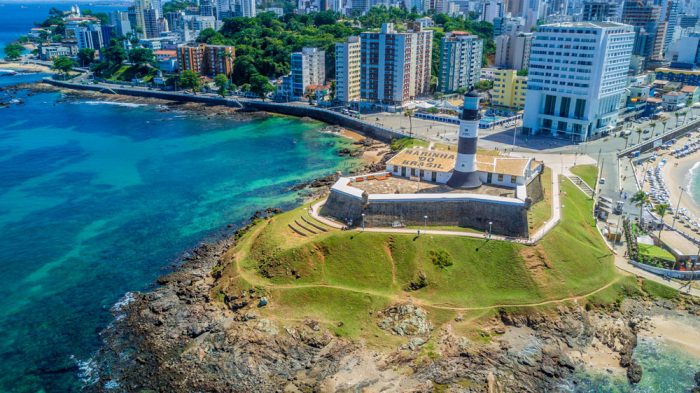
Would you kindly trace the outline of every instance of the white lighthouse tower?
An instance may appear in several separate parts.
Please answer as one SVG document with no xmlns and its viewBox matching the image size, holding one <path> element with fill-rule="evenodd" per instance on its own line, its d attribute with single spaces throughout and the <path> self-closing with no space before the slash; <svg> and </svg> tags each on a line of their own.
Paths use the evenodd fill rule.
<svg viewBox="0 0 700 393">
<path fill-rule="evenodd" d="M 476 188 L 482 185 L 476 166 L 476 156 L 478 140 L 479 121 L 480 117 L 479 112 L 479 97 L 477 93 L 472 90 L 464 96 L 463 112 L 460 116 L 460 123 L 457 156 L 453 173 L 447 183 L 447 185 L 454 188 L 469 189 Z"/>
</svg>

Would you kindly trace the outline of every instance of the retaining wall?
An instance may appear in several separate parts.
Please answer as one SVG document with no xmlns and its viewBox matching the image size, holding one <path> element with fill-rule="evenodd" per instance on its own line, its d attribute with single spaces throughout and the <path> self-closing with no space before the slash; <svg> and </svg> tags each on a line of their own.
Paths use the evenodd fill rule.
<svg viewBox="0 0 700 393">
<path fill-rule="evenodd" d="M 542 173 L 539 173 L 526 187 L 527 192 L 527 196 L 530 200 L 531 204 L 534 204 L 544 199 L 544 190 L 542 182 Z"/>
<path fill-rule="evenodd" d="M 406 136 L 394 130 L 373 124 L 336 112 L 321 108 L 304 105 L 298 105 L 243 99 L 228 99 L 217 97 L 152 90 L 135 89 L 128 87 L 106 87 L 95 84 L 80 84 L 46 78 L 44 82 L 60 87 L 78 90 L 118 94 L 183 102 L 194 102 L 212 105 L 221 105 L 270 112 L 299 117 L 307 117 L 333 125 L 341 126 L 358 132 L 368 137 L 388 143 L 393 139 L 404 137 Z"/>
<path fill-rule="evenodd" d="M 676 138 L 689 132 L 698 129 L 700 126 L 700 120 L 692 123 L 681 127 L 675 130 L 661 136 L 653 138 L 638 145 L 633 146 L 623 150 L 618 153 L 618 157 L 621 157 L 635 151 L 645 152 L 649 150 L 654 149 L 654 143 L 660 139 L 662 142 L 662 144 L 672 139 Z M 631 139 L 634 135 L 634 134 L 629 136 Z"/>
<path fill-rule="evenodd" d="M 634 261 L 629 261 L 632 265 L 641 269 L 661 276 L 684 280 L 695 280 L 700 279 L 700 271 L 680 271 L 661 268 L 641 263 Z"/>
</svg>

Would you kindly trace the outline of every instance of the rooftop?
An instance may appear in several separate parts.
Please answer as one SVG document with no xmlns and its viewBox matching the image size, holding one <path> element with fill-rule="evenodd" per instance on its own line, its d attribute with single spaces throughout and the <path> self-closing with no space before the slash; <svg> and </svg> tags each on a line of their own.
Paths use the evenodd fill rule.
<svg viewBox="0 0 700 393">
<path fill-rule="evenodd" d="M 448 172 L 454 169 L 456 157 L 456 153 L 451 151 L 431 150 L 416 148 L 411 148 L 402 150 L 388 161 L 386 165 L 393 165 L 427 170 L 439 172 Z M 521 158 L 476 154 L 477 170 L 486 173 L 493 173 L 518 176 L 523 176 L 528 166 L 536 165 L 540 164 L 529 158 Z"/>
<path fill-rule="evenodd" d="M 359 182 L 353 182 L 348 185 L 366 192 L 369 194 L 411 194 L 440 193 L 440 194 L 451 193 L 463 194 L 465 191 L 461 189 L 455 189 L 443 184 L 417 181 L 396 177 L 381 177 Z M 478 188 L 469 190 L 469 193 L 474 194 L 508 197 L 515 197 L 515 189 L 508 188 L 489 185 L 483 185 Z"/>
</svg>

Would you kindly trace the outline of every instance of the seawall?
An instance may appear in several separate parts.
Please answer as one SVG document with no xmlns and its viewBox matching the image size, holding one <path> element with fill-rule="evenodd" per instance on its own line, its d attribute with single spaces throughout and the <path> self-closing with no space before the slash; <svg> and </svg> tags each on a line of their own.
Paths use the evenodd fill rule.
<svg viewBox="0 0 700 393">
<path fill-rule="evenodd" d="M 300 104 L 278 103 L 247 99 L 235 99 L 171 92 L 156 90 L 138 89 L 129 87 L 105 86 L 97 84 L 81 84 L 55 80 L 51 78 L 44 78 L 44 82 L 58 87 L 76 90 L 135 96 L 136 97 L 153 98 L 181 102 L 192 102 L 210 105 L 218 105 L 242 108 L 252 110 L 263 111 L 298 117 L 307 117 L 333 125 L 337 125 L 350 129 L 368 137 L 387 143 L 394 139 L 406 136 L 392 129 L 373 124 L 336 112 L 321 108 Z"/>
</svg>

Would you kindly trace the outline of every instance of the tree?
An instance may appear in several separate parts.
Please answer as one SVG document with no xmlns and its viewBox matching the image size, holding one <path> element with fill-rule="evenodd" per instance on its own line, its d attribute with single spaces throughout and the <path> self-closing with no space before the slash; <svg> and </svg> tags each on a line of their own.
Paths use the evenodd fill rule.
<svg viewBox="0 0 700 393">
<path fill-rule="evenodd" d="M 412 118 L 414 114 L 414 109 L 406 109 L 404 112 L 404 116 L 409 118 L 409 136 L 412 137 Z"/>
<path fill-rule="evenodd" d="M 475 83 L 474 88 L 477 90 L 481 91 L 485 91 L 490 90 L 493 86 L 493 81 L 485 80 L 480 80 L 479 82 Z"/>
<path fill-rule="evenodd" d="M 114 39 L 110 42 L 110 46 L 104 51 L 104 56 L 106 60 L 115 65 L 120 65 L 127 59 L 126 52 L 121 44 L 118 40 Z"/>
<path fill-rule="evenodd" d="M 65 76 L 68 76 L 69 72 L 71 71 L 75 64 L 73 60 L 66 56 L 60 56 L 53 59 L 53 64 L 52 68 Z"/>
<path fill-rule="evenodd" d="M 6 59 L 13 61 L 18 59 L 21 57 L 23 50 L 24 52 L 24 47 L 21 45 L 17 43 L 11 43 L 4 48 L 4 52 Z"/>
<path fill-rule="evenodd" d="M 635 206 L 639 206 L 640 208 L 640 213 L 639 217 L 640 221 L 641 222 L 643 210 L 644 206 L 645 206 L 651 202 L 651 200 L 648 194 L 642 190 L 639 190 L 634 194 L 630 200 Z"/>
<path fill-rule="evenodd" d="M 199 76 L 194 71 L 186 70 L 181 73 L 180 78 L 180 84 L 182 88 L 191 88 L 194 94 L 196 95 L 196 92 L 200 90 L 200 80 Z"/>
<path fill-rule="evenodd" d="M 660 240 L 663 227 L 664 227 L 663 222 L 664 217 L 667 213 L 670 206 L 667 204 L 659 204 L 655 206 L 654 211 L 659 217 L 662 223 L 660 230 L 659 228 L 659 233 L 658 237 Z"/>
<path fill-rule="evenodd" d="M 656 127 L 657 123 L 656 122 L 652 122 L 648 125 L 651 127 L 652 131 L 652 133 L 655 133 L 656 131 Z"/>
<path fill-rule="evenodd" d="M 252 77 L 250 81 L 250 91 L 256 94 L 264 101 L 267 94 L 274 90 L 274 86 L 269 82 L 268 78 L 260 74 L 257 74 Z"/>
<path fill-rule="evenodd" d="M 663 130 L 664 134 L 666 132 L 667 122 L 668 124 L 668 119 L 664 119 L 663 121 L 662 119 Z"/>
<path fill-rule="evenodd" d="M 638 127 L 635 130 L 635 131 L 638 135 L 638 144 L 642 142 L 641 141 L 642 129 Z"/>
<path fill-rule="evenodd" d="M 138 66 L 140 66 L 154 62 L 154 57 L 152 49 L 142 48 L 135 48 L 129 51 L 129 57 L 131 60 L 131 62 Z"/>
<path fill-rule="evenodd" d="M 228 77 L 224 74 L 217 74 L 214 79 L 214 83 L 218 88 L 218 93 L 223 97 L 227 96 L 226 95 L 226 91 L 229 84 Z"/>
<path fill-rule="evenodd" d="M 517 71 L 517 76 L 528 76 L 528 68 L 525 68 L 523 69 Z"/>
<path fill-rule="evenodd" d="M 84 48 L 79 50 L 77 56 L 81 66 L 84 67 L 89 65 L 94 61 L 95 51 L 94 49 L 88 48 Z"/>
</svg>

